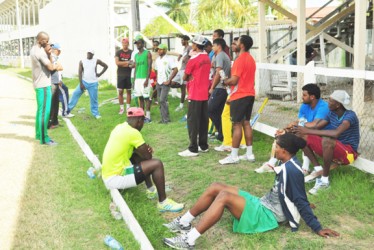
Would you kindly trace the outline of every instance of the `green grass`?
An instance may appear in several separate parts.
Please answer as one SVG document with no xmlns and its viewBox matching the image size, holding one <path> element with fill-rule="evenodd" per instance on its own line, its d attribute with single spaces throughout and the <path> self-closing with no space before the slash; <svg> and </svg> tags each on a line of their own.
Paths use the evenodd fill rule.
<svg viewBox="0 0 374 250">
<path fill-rule="evenodd" d="M 100 181 L 88 179 L 85 173 L 89 165 L 65 127 L 51 132 L 54 139 L 60 143 L 57 147 L 52 149 L 38 148 L 35 154 L 35 163 L 29 175 L 27 189 L 23 202 L 23 211 L 17 234 L 15 248 L 35 248 L 96 249 L 101 247 L 104 234 L 111 234 L 125 245 L 127 249 L 136 249 L 137 247 L 131 234 L 126 229 L 123 223 L 111 219 L 108 209 L 110 196 Z M 313 234 L 303 221 L 299 233 L 291 233 L 288 226 L 282 225 L 276 230 L 261 234 L 245 235 L 232 233 L 231 215 L 225 211 L 222 220 L 197 241 L 197 249 L 328 249 L 369 248 L 373 238 L 374 224 L 372 220 L 374 213 L 374 177 L 351 167 L 342 167 L 331 172 L 331 189 L 316 196 L 309 197 L 310 201 L 316 204 L 315 214 L 324 226 L 337 230 L 343 235 L 337 239 L 323 239 Z M 253 170 L 268 159 L 273 138 L 254 132 L 254 152 L 256 156 L 256 163 L 243 163 L 231 166 L 220 166 L 217 161 L 225 157 L 227 153 L 219 153 L 212 150 L 217 143 L 210 143 L 211 151 L 191 159 L 180 158 L 177 153 L 188 146 L 187 124 L 178 122 L 184 113 L 173 112 L 179 100 L 170 98 L 169 101 L 172 124 L 164 125 L 156 123 L 160 118 L 158 107 L 152 106 L 152 115 L 153 123 L 145 125 L 142 132 L 145 139 L 155 150 L 154 156 L 164 161 L 166 180 L 174 189 L 167 195 L 179 202 L 185 202 L 187 209 L 192 205 L 210 183 L 217 181 L 235 185 L 260 197 L 269 190 L 273 183 L 274 176 L 270 174 L 256 175 Z M 111 130 L 118 124 L 125 121 L 125 116 L 118 116 L 118 104 L 107 103 L 99 108 L 103 119 L 95 120 L 89 112 L 89 97 L 83 94 L 74 112 L 75 116 L 72 121 L 100 160 Z M 156 201 L 146 200 L 144 184 L 123 192 L 123 196 L 153 245 L 157 249 L 165 249 L 161 238 L 173 235 L 165 230 L 161 224 L 174 218 L 178 214 L 160 214 L 156 208 Z M 99 103 L 116 96 L 115 88 L 105 85 L 99 92 Z M 64 79 L 72 92 L 78 83 L 76 79 Z M 313 184 L 306 184 L 306 190 L 310 189 Z M 81 108 L 86 108 L 83 113 L 76 112 Z"/>
</svg>

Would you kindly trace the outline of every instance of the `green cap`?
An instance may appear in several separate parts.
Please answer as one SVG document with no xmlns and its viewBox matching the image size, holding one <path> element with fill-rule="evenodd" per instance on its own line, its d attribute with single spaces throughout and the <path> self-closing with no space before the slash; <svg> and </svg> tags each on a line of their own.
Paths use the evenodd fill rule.
<svg viewBox="0 0 374 250">
<path fill-rule="evenodd" d="M 135 43 L 140 40 L 144 40 L 143 37 L 144 36 L 138 35 L 137 35 L 134 40 L 135 40 L 134 44 Z"/>
<path fill-rule="evenodd" d="M 165 44 L 160 44 L 158 47 L 158 49 L 167 50 L 168 48 L 169 47 Z"/>
</svg>

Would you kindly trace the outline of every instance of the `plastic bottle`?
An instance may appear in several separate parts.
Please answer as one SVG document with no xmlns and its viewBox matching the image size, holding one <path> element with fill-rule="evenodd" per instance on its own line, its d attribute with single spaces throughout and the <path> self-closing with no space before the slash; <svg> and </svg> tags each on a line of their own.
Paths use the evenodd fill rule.
<svg viewBox="0 0 374 250">
<path fill-rule="evenodd" d="M 87 171 L 87 176 L 88 174 L 89 178 L 94 179 L 96 178 L 96 173 L 95 175 L 96 171 L 94 167 L 90 167 Z"/>
<path fill-rule="evenodd" d="M 299 121 L 298 125 L 304 127 L 305 123 L 307 123 L 307 119 L 305 117 L 301 117 L 299 120 Z"/>
<path fill-rule="evenodd" d="M 111 202 L 109 206 L 109 209 L 114 219 L 115 218 L 116 220 L 120 220 L 122 219 L 122 215 L 121 214 L 117 209 L 117 207 L 115 203 L 113 202 Z"/>
<path fill-rule="evenodd" d="M 120 243 L 115 239 L 111 236 L 110 235 L 106 235 L 104 241 L 105 244 L 112 250 L 124 250 L 124 249 Z"/>
</svg>

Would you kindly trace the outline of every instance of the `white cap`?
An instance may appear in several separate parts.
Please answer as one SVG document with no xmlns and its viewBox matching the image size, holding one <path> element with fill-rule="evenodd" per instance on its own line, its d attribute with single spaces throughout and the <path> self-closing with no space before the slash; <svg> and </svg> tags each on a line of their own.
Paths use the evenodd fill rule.
<svg viewBox="0 0 374 250">
<path fill-rule="evenodd" d="M 92 49 L 88 49 L 87 52 L 93 54 L 94 56 L 95 52 L 93 49 Z"/>
<path fill-rule="evenodd" d="M 350 97 L 348 93 L 346 91 L 342 90 L 335 90 L 330 96 L 331 98 L 340 103 L 341 103 L 346 110 L 350 110 L 351 109 L 350 102 Z"/>
<path fill-rule="evenodd" d="M 204 45 L 203 46 L 206 44 L 207 40 L 206 38 L 200 35 L 197 35 L 193 37 L 192 42 L 193 43 L 200 45 Z"/>
</svg>

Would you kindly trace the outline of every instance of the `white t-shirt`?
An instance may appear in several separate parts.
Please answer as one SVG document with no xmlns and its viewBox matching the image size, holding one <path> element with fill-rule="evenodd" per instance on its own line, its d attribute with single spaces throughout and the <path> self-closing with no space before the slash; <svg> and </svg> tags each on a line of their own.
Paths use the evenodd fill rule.
<svg viewBox="0 0 374 250">
<path fill-rule="evenodd" d="M 157 71 L 157 83 L 161 85 L 164 82 L 168 80 L 169 80 L 170 76 L 171 73 L 174 68 L 177 68 L 177 65 L 175 60 L 174 57 L 168 56 L 169 55 L 165 55 L 162 57 L 158 57 L 155 62 L 155 71 Z"/>
</svg>

